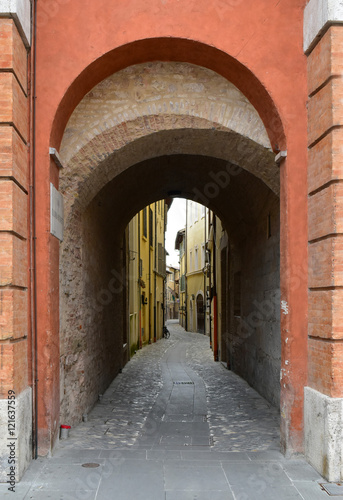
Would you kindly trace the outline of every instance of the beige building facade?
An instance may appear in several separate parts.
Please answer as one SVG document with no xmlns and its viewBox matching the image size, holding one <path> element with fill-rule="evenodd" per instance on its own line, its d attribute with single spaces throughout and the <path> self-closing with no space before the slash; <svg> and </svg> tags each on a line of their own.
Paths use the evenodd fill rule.
<svg viewBox="0 0 343 500">
<path fill-rule="evenodd" d="M 186 255 L 186 229 L 184 228 L 179 230 L 176 236 L 175 245 L 175 249 L 179 251 L 179 263 L 180 267 L 179 272 L 180 279 L 179 280 L 179 323 L 183 328 L 187 329 L 186 306 L 186 294 L 187 296 L 186 287 L 186 266 L 187 262 Z"/>
<path fill-rule="evenodd" d="M 166 299 L 165 320 L 172 320 L 179 319 L 179 300 L 180 302 L 179 293 L 179 282 L 180 272 L 178 268 L 171 266 L 166 266 Z"/>
</svg>

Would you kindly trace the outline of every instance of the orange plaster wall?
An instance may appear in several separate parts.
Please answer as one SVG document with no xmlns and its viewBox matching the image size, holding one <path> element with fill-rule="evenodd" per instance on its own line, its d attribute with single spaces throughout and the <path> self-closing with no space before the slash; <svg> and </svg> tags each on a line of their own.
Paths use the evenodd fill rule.
<svg viewBox="0 0 343 500">
<path fill-rule="evenodd" d="M 37 193 L 37 227 L 39 367 L 40 393 L 39 407 L 40 453 L 47 453 L 56 431 L 51 428 L 58 417 L 58 375 L 59 363 L 58 338 L 58 250 L 56 240 L 49 235 L 49 146 L 58 147 L 68 118 L 85 93 L 105 77 L 129 65 L 150 60 L 180 60 L 209 67 L 225 76 L 242 90 L 259 112 L 267 128 L 273 147 L 288 148 L 288 158 L 281 168 L 282 187 L 281 196 L 281 277 L 282 299 L 287 302 L 289 313 L 282 316 L 283 362 L 284 374 L 282 392 L 283 436 L 289 435 L 287 446 L 295 451 L 302 450 L 303 387 L 306 383 L 307 337 L 307 273 L 304 267 L 307 257 L 307 119 L 306 115 L 307 83 L 306 58 L 303 53 L 303 11 L 306 0 L 289 0 L 283 3 L 272 0 L 248 0 L 236 1 L 231 9 L 229 1 L 190 0 L 186 2 L 175 0 L 119 0 L 114 3 L 107 0 L 95 0 L 91 2 L 60 0 L 59 7 L 48 13 L 38 1 L 37 70 Z"/>
</svg>

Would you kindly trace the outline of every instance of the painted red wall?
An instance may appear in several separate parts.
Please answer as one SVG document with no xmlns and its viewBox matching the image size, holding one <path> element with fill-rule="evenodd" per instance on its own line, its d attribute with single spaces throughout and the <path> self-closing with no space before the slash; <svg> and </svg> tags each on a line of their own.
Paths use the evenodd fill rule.
<svg viewBox="0 0 343 500">
<path fill-rule="evenodd" d="M 307 258 L 307 126 L 306 103 L 307 98 L 306 59 L 302 49 L 303 11 L 306 0 L 214 0 L 210 2 L 203 0 L 119 0 L 112 2 L 105 0 L 58 0 L 49 11 L 43 2 L 38 2 L 36 96 L 37 113 L 36 146 L 38 287 L 39 383 L 39 447 L 41 455 L 47 453 L 58 432 L 59 385 L 58 310 L 58 241 L 49 235 L 49 182 L 59 183 L 55 164 L 49 164 L 49 146 L 59 147 L 65 125 L 75 106 L 93 86 L 107 76 L 129 65 L 150 60 L 180 60 L 209 67 L 226 77 L 242 90 L 259 112 L 269 133 L 274 148 L 288 149 L 288 157 L 281 167 L 281 277 L 282 299 L 288 303 L 289 315 L 282 315 L 283 380 L 282 393 L 282 415 L 284 443 L 290 450 L 302 451 L 303 392 L 307 371 L 307 271 L 303 269 Z"/>
</svg>

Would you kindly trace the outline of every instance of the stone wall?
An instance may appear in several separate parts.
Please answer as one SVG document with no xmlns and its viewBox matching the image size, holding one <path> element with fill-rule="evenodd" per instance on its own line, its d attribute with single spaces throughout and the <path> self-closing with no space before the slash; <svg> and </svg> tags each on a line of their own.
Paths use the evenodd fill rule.
<svg viewBox="0 0 343 500">
<path fill-rule="evenodd" d="M 241 376 L 273 405 L 279 406 L 280 402 L 281 335 L 280 328 L 280 219 L 279 199 L 263 186 L 255 192 L 256 200 L 251 201 L 254 212 L 254 222 L 249 227 L 243 240 L 237 245 L 231 245 L 231 257 L 230 288 L 231 294 L 229 348 L 229 367 Z"/>
<path fill-rule="evenodd" d="M 122 365 L 123 331 L 123 294 L 125 289 L 121 279 L 122 253 L 117 238 L 115 223 L 111 224 L 111 214 L 108 214 L 106 205 L 98 196 L 83 214 L 75 214 L 66 232 L 67 236 L 62 246 L 60 295 L 61 307 L 61 423 L 72 425 L 81 421 L 83 413 L 87 413 L 117 374 Z"/>
</svg>

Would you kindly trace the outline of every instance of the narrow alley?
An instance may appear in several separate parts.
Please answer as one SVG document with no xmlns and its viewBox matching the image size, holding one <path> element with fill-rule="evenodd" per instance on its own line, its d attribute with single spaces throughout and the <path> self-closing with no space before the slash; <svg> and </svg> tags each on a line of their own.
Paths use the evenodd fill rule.
<svg viewBox="0 0 343 500">
<path fill-rule="evenodd" d="M 312 500 L 329 498 L 318 483 L 326 483 L 303 459 L 286 460 L 279 451 L 279 413 L 242 379 L 214 361 L 207 336 L 186 332 L 173 320 L 167 324 L 172 335 L 138 352 L 117 377 L 82 424 L 71 429 L 69 439 L 61 440 L 51 459 L 40 458 L 32 463 L 14 494 L 7 490 L 7 485 L 0 485 L 0 497 L 30 500 L 132 500 L 274 500 L 295 499 Z"/>
<path fill-rule="evenodd" d="M 317 499 L 343 495 L 343 0 L 129 0 L 0 0 L 0 498 L 78 500 L 116 498 L 182 500 L 284 498 Z M 169 323 L 171 339 L 162 338 L 166 321 L 179 319 L 179 324 Z M 61 428 L 68 437 L 60 441 Z"/>
</svg>

